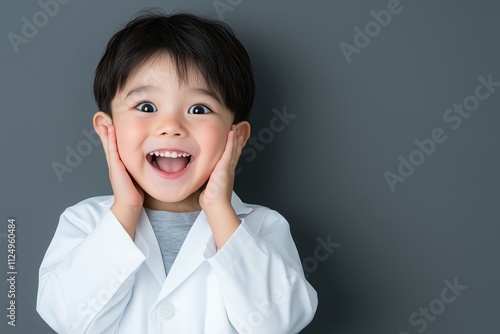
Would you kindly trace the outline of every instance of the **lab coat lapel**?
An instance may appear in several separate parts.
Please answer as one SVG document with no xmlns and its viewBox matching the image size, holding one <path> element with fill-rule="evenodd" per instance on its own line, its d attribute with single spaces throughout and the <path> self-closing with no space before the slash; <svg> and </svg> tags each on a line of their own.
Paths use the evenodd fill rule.
<svg viewBox="0 0 500 334">
<path fill-rule="evenodd" d="M 144 209 L 142 209 L 136 231 L 134 242 L 139 249 L 143 252 L 146 257 L 146 263 L 158 281 L 160 285 L 163 285 L 166 277 L 164 265 L 161 253 L 157 239 L 148 217 Z"/>
<path fill-rule="evenodd" d="M 202 264 L 205 259 L 204 254 L 206 249 L 215 249 L 215 244 L 212 236 L 212 232 L 205 213 L 201 211 L 190 230 L 169 272 L 162 290 L 158 299 L 159 300 L 170 293 L 176 288 L 193 272 Z M 233 191 L 231 202 L 237 215 L 247 214 L 253 210 L 245 206 Z"/>
<path fill-rule="evenodd" d="M 201 211 L 190 230 L 167 276 L 162 290 L 159 299 L 169 294 L 185 280 L 204 260 L 203 254 L 211 235 L 211 230 L 204 212 Z"/>
<path fill-rule="evenodd" d="M 136 230 L 136 234 L 134 240 L 135 245 L 139 248 L 146 258 L 146 264 L 150 269 L 158 281 L 160 285 L 163 285 L 166 277 L 162 256 L 157 239 L 145 210 L 142 208 Z M 109 209 L 114 201 L 114 196 L 109 196 L 99 203 L 103 208 Z"/>
</svg>

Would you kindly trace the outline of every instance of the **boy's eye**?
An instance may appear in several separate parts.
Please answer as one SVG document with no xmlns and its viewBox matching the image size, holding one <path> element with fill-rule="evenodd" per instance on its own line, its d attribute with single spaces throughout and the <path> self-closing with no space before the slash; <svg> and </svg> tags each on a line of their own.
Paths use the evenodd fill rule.
<svg viewBox="0 0 500 334">
<path fill-rule="evenodd" d="M 149 113 L 158 111 L 158 108 L 153 104 L 149 102 L 143 102 L 134 107 L 140 111 Z"/>
<path fill-rule="evenodd" d="M 188 111 L 189 114 L 206 114 L 212 112 L 209 108 L 205 106 L 200 104 L 196 104 L 196 105 L 191 106 Z"/>
</svg>

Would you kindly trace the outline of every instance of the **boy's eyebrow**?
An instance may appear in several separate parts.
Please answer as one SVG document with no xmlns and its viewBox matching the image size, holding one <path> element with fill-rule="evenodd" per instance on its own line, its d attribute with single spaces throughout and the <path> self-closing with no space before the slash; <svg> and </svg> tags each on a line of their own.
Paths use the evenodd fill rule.
<svg viewBox="0 0 500 334">
<path fill-rule="evenodd" d="M 144 92 L 146 92 L 154 89 L 155 87 L 151 85 L 141 85 L 130 90 L 125 97 L 126 100 L 129 96 L 139 93 Z"/>
<path fill-rule="evenodd" d="M 210 97 L 220 104 L 222 104 L 216 93 L 211 90 L 203 88 L 194 88 L 190 90 L 192 90 L 198 93 L 200 93 L 204 95 L 206 95 Z"/>
<path fill-rule="evenodd" d="M 126 99 L 130 96 L 140 93 L 147 92 L 158 88 L 158 87 L 151 85 L 143 85 L 132 88 L 126 95 L 125 98 Z M 207 96 L 213 99 L 220 104 L 222 104 L 218 96 L 212 90 L 199 87 L 201 88 L 191 88 L 190 90 Z"/>
</svg>

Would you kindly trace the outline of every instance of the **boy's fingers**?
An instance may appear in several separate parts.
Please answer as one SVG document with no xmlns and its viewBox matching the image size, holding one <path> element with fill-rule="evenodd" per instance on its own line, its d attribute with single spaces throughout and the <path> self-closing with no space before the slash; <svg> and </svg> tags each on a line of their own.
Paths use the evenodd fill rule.
<svg viewBox="0 0 500 334">
<path fill-rule="evenodd" d="M 112 125 L 107 129 L 109 130 L 109 134 L 108 145 L 109 156 L 112 161 L 114 161 L 116 157 L 116 134 L 114 130 L 114 128 Z"/>
<path fill-rule="evenodd" d="M 235 127 L 232 135 L 232 139 L 233 151 L 232 158 L 230 163 L 230 167 L 232 172 L 235 170 L 241 154 L 241 151 L 242 137 L 238 137 Z"/>
<path fill-rule="evenodd" d="M 229 166 L 231 173 L 234 173 L 235 170 L 241 154 L 242 149 L 243 137 L 238 137 L 235 126 L 233 126 L 233 131 L 231 135 L 232 153 L 232 154 Z"/>
<path fill-rule="evenodd" d="M 235 142 L 235 127 L 234 124 L 231 128 L 231 130 L 228 135 L 227 146 L 227 167 L 230 171 L 233 167 L 233 165 L 237 148 L 237 146 Z"/>
<path fill-rule="evenodd" d="M 103 136 L 104 134 L 105 143 L 103 140 L 103 145 L 108 166 L 109 171 L 112 172 L 112 168 L 113 169 L 117 167 L 116 163 L 119 158 L 117 150 L 115 129 L 113 125 L 107 127 L 102 125 Z"/>
<path fill-rule="evenodd" d="M 234 162 L 233 170 L 235 170 L 242 152 L 243 137 L 241 136 L 237 136 L 237 134 L 235 134 L 235 140 L 237 144 L 235 145 L 236 147 L 236 153 L 235 158 L 233 164 Z"/>
<path fill-rule="evenodd" d="M 105 155 L 108 166 L 108 170 L 110 166 L 109 160 L 108 145 L 109 138 L 108 133 L 108 129 L 107 127 L 103 125 L 99 125 L 99 135 L 101 140 Z"/>
<path fill-rule="evenodd" d="M 229 167 L 231 171 L 231 173 L 234 169 L 234 163 L 237 158 L 237 152 L 238 146 L 236 140 L 236 133 L 234 129 L 233 132 L 231 136 L 232 146 L 232 154 Z"/>
<path fill-rule="evenodd" d="M 232 135 L 232 127 L 231 129 L 227 135 L 226 144 L 224 150 L 224 151 L 219 161 L 220 166 L 221 166 L 225 169 L 230 167 L 233 153 L 234 155 L 231 137 Z"/>
<path fill-rule="evenodd" d="M 118 150 L 116 136 L 116 132 L 114 126 L 111 125 L 109 129 L 110 136 L 108 142 L 109 155 L 110 159 L 110 163 L 115 171 L 126 171 L 126 169 L 123 164 L 120 157 Z"/>
</svg>

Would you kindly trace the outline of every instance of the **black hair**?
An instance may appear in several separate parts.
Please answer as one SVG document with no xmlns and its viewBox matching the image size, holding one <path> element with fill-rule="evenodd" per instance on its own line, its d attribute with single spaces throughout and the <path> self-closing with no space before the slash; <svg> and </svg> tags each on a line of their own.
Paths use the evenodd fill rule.
<svg viewBox="0 0 500 334">
<path fill-rule="evenodd" d="M 96 69 L 94 84 L 94 95 L 99 109 L 111 115 L 111 101 L 119 90 L 123 88 L 131 75 L 142 65 L 149 60 L 166 54 L 171 57 L 177 70 L 180 81 L 186 81 L 189 66 L 194 66 L 201 73 L 208 87 L 212 88 L 222 103 L 235 115 L 234 123 L 246 120 L 252 107 L 255 91 L 255 86 L 250 59 L 247 52 L 241 43 L 235 36 L 230 27 L 222 22 L 186 13 L 179 13 L 169 15 L 159 11 L 140 12 L 121 30 L 114 34 L 108 43 L 105 52 Z"/>
</svg>

